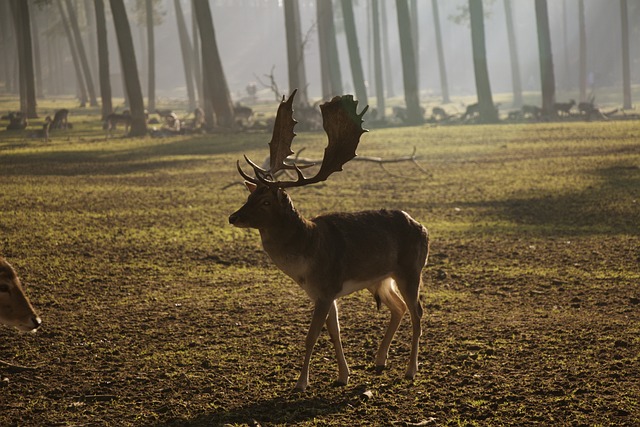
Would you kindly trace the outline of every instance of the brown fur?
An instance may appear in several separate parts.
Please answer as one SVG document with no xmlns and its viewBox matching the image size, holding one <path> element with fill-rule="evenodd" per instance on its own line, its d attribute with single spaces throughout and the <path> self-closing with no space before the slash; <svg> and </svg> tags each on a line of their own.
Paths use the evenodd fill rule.
<svg viewBox="0 0 640 427">
<path fill-rule="evenodd" d="M 40 327 L 41 321 L 24 293 L 19 279 L 14 269 L 4 258 L 0 257 L 0 323 L 9 326 L 15 327 L 23 331 L 31 331 Z"/>
</svg>

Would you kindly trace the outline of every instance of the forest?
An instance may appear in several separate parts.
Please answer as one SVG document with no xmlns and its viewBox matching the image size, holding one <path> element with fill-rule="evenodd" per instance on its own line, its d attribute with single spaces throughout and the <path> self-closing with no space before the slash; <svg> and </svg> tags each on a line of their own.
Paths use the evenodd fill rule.
<svg viewBox="0 0 640 427">
<path fill-rule="evenodd" d="M 0 287 L 0 426 L 410 426 L 640 426 L 640 232 L 640 0 L 0 0 Z M 390 260 L 406 268 L 413 256 L 411 295 L 395 275 L 376 272 Z M 287 221 L 264 232 L 281 206 Z M 323 222 L 325 231 L 298 233 Z M 253 206 L 254 219 L 240 218 Z M 344 281 L 324 286 L 340 274 Z M 316 259 L 333 261 L 322 269 Z"/>
<path fill-rule="evenodd" d="M 158 104 L 178 104 L 165 108 L 191 115 L 196 107 L 202 107 L 207 128 L 247 126 L 247 110 L 234 111 L 242 103 L 249 108 L 259 100 L 279 99 L 297 88 L 300 114 L 313 111 L 314 102 L 344 93 L 353 93 L 362 104 L 372 106 L 370 119 L 378 124 L 418 124 L 426 121 L 459 118 L 488 123 L 505 117 L 545 119 L 570 112 L 589 115 L 589 109 L 609 113 L 632 110 L 632 88 L 640 79 L 640 43 L 633 43 L 640 35 L 640 6 L 634 1 L 565 0 L 556 2 L 464 1 L 453 2 L 383 1 L 241 1 L 187 2 L 176 1 L 85 2 L 55 1 L 2 2 L 0 52 L 6 60 L 0 70 L 0 92 L 20 97 L 20 113 L 30 119 L 38 118 L 37 99 L 76 96 L 80 107 L 100 107 L 103 120 L 114 111 L 130 110 L 133 134 L 146 132 L 144 111 L 154 114 Z"/>
</svg>

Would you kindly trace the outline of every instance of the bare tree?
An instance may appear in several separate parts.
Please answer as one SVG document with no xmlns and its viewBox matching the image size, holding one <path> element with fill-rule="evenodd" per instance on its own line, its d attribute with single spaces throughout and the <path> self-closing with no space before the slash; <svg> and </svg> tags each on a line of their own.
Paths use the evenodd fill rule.
<svg viewBox="0 0 640 427">
<path fill-rule="evenodd" d="M 148 91 L 147 95 L 148 99 L 148 109 L 151 111 L 155 111 L 156 107 L 155 87 L 156 85 L 155 80 L 155 46 L 154 23 L 154 15 L 153 0 L 145 0 L 147 39 L 148 50 L 147 48 L 148 58 Z"/>
<path fill-rule="evenodd" d="M 578 4 L 579 24 L 579 60 L 580 84 L 579 82 L 580 98 L 579 98 L 581 102 L 586 101 L 587 97 L 586 91 L 587 79 L 587 73 L 586 58 L 587 54 L 586 49 L 586 28 L 585 19 L 584 0 L 579 0 Z"/>
<path fill-rule="evenodd" d="M 98 54 L 98 70 L 100 86 L 100 90 L 102 103 L 102 115 L 103 121 L 113 111 L 112 102 L 112 96 L 110 80 L 109 58 L 108 51 L 106 20 L 103 0 L 94 0 L 95 17 L 97 38 Z"/>
<path fill-rule="evenodd" d="M 622 63 L 623 85 L 623 108 L 628 109 L 632 108 L 631 92 L 630 71 L 629 27 L 628 16 L 628 11 L 627 0 L 620 0 L 621 23 L 622 41 Z"/>
<path fill-rule="evenodd" d="M 358 43 L 352 0 L 341 0 L 345 32 L 348 46 L 350 62 L 356 96 L 359 101 L 364 105 L 368 105 L 368 101 L 363 70 Z"/>
<path fill-rule="evenodd" d="M 29 118 L 37 118 L 37 109 L 35 89 L 35 83 L 30 18 L 28 2 L 16 0 L 11 0 L 10 4 L 14 19 L 14 27 L 18 44 L 18 58 L 20 82 L 20 100 L 21 110 L 24 115 Z"/>
<path fill-rule="evenodd" d="M 126 90 L 128 96 L 131 115 L 131 121 L 130 136 L 141 136 L 146 135 L 147 131 L 143 97 L 137 68 L 134 48 L 129 21 L 123 0 L 110 0 L 110 2 L 118 43 Z"/>
<path fill-rule="evenodd" d="M 511 66 L 513 101 L 513 106 L 520 108 L 523 104 L 521 79 L 516 36 L 514 29 L 512 7 L 511 0 L 504 0 L 504 4 L 507 28 L 507 34 L 509 47 Z"/>
<path fill-rule="evenodd" d="M 440 77 L 441 88 L 443 103 L 451 103 L 450 99 L 448 86 L 448 82 L 445 59 L 440 22 L 439 13 L 438 0 L 432 0 L 432 7 L 435 33 Z"/>
<path fill-rule="evenodd" d="M 373 46 L 376 96 L 377 104 L 377 114 L 375 119 L 381 121 L 385 119 L 385 100 L 383 84 L 382 57 L 381 52 L 379 7 L 378 0 L 372 0 L 373 39 Z"/>
<path fill-rule="evenodd" d="M 318 28 L 318 35 L 320 50 L 321 73 L 322 79 L 322 93 L 324 98 L 329 98 L 342 93 L 343 89 L 337 46 L 332 2 L 324 0 L 316 0 L 316 8 Z"/>
<path fill-rule="evenodd" d="M 86 86 L 76 48 L 68 21 L 66 17 L 66 13 L 64 11 L 61 0 L 56 0 L 56 2 L 61 18 L 66 37 L 67 38 L 76 76 L 76 81 L 77 87 L 80 93 L 80 106 L 85 107 L 88 99 Z"/>
<path fill-rule="evenodd" d="M 198 23 L 202 53 L 205 96 L 205 101 L 210 103 L 215 113 L 217 124 L 221 126 L 230 128 L 234 126 L 234 110 L 219 54 L 215 34 L 211 12 L 209 5 L 208 0 L 194 0 L 193 2 Z M 214 126 L 213 121 L 206 124 L 210 127 Z"/>
<path fill-rule="evenodd" d="M 547 2 L 546 0 L 535 0 L 535 9 L 537 25 L 538 43 L 540 62 L 541 83 L 542 93 L 542 106 L 543 114 L 550 117 L 555 117 L 557 113 L 554 107 L 555 101 L 555 79 L 554 75 L 552 55 Z"/>
<path fill-rule="evenodd" d="M 289 93 L 297 88 L 300 95 L 296 103 L 296 107 L 301 105 L 305 106 L 308 105 L 307 85 L 305 64 L 304 57 L 304 44 L 302 38 L 300 19 L 299 3 L 298 0 L 284 0 L 283 7 L 284 5 L 285 22 L 287 49 L 288 72 L 289 78 Z"/>
<path fill-rule="evenodd" d="M 397 17 L 400 39 L 405 99 L 407 110 L 406 123 L 413 125 L 423 123 L 424 119 L 420 108 L 416 67 L 412 37 L 410 17 L 407 0 L 396 0 Z"/>
<path fill-rule="evenodd" d="M 77 17 L 73 6 L 70 0 L 65 0 L 69 21 L 74 38 L 84 77 L 89 97 L 90 106 L 97 106 L 97 100 L 94 85 L 88 60 L 80 32 Z"/>
<path fill-rule="evenodd" d="M 480 122 L 485 123 L 492 123 L 498 121 L 498 114 L 493 102 L 487 64 L 485 38 L 483 5 L 482 0 L 469 0 L 469 12 L 471 27 L 471 32 L 474 68 L 477 94 L 479 109 Z"/>
<path fill-rule="evenodd" d="M 174 3 L 176 14 L 177 25 L 185 74 L 185 79 L 189 104 L 189 109 L 192 110 L 196 107 L 195 93 L 193 79 L 193 53 L 190 39 L 188 34 L 180 0 L 174 0 Z"/>
</svg>

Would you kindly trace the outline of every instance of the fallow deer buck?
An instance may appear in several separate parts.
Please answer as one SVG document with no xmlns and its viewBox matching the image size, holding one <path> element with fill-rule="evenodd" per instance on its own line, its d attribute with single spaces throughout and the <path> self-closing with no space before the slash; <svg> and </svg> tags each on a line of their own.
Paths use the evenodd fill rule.
<svg viewBox="0 0 640 427">
<path fill-rule="evenodd" d="M 34 331 L 41 326 L 41 319 L 36 313 L 23 290 L 19 279 L 14 269 L 4 258 L 0 257 L 0 324 L 14 327 L 22 331 Z"/>
<path fill-rule="evenodd" d="M 328 142 L 319 171 L 314 177 L 305 177 L 300 168 L 286 159 L 292 154 L 291 143 L 295 135 L 293 129 L 296 122 L 292 116 L 295 90 L 286 102 L 283 98 L 278 109 L 270 147 L 270 169 L 264 170 L 244 156 L 254 171 L 254 177 L 244 173 L 238 161 L 237 168 L 250 192 L 247 202 L 228 219 L 236 227 L 255 228 L 259 230 L 264 249 L 278 268 L 293 279 L 314 302 L 313 315 L 305 343 L 306 350 L 302 369 L 294 390 L 304 391 L 309 383 L 309 366 L 314 346 L 325 323 L 334 346 L 338 364 L 338 384 L 347 385 L 349 370 L 342 348 L 336 299 L 359 290 L 368 289 L 373 295 L 378 305 L 385 304 L 391 310 L 391 320 L 374 360 L 379 373 L 385 368 L 390 344 L 407 308 L 411 317 L 413 333 L 410 357 L 405 378 L 413 379 L 418 368 L 418 352 L 423 310 L 419 298 L 422 268 L 426 265 L 429 248 L 428 230 L 403 211 L 387 210 L 327 214 L 311 219 L 304 218 L 295 208 L 285 189 L 316 183 L 326 180 L 331 174 L 342 170 L 342 166 L 356 156 L 355 152 L 361 136 L 366 131 L 362 129 L 362 118 L 367 108 L 357 114 L 357 103 L 351 95 L 336 97 L 320 106 Z M 276 172 L 292 169 L 297 175 L 297 181 L 276 181 Z"/>
</svg>

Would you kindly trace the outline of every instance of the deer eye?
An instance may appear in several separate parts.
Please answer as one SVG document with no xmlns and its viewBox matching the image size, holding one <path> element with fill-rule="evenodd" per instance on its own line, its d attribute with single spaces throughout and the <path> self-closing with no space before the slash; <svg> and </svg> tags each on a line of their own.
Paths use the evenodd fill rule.
<svg viewBox="0 0 640 427">
<path fill-rule="evenodd" d="M 263 203 L 264 206 L 270 206 L 271 204 L 271 202 L 267 200 L 266 199 Z"/>
</svg>

